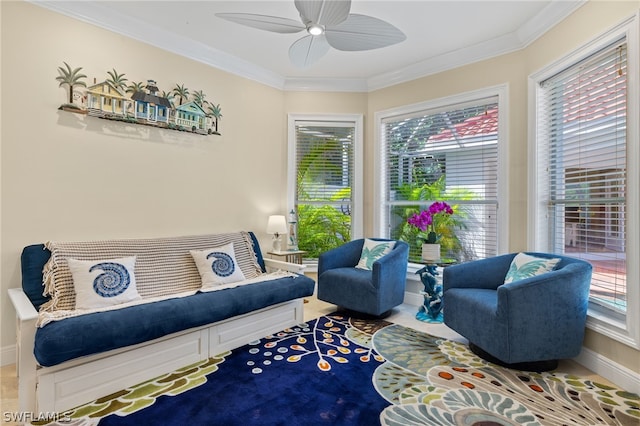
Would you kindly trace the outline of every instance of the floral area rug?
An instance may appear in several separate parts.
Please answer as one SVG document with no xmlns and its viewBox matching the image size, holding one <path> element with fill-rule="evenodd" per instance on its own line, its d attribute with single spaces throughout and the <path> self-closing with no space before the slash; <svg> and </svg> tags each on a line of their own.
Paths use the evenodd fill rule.
<svg viewBox="0 0 640 426">
<path fill-rule="evenodd" d="M 534 373 L 505 369 L 477 358 L 464 344 L 440 338 L 381 320 L 366 320 L 335 313 L 283 331 L 219 356 L 114 394 L 73 410 L 66 425 L 135 425 L 144 424 L 167 425 L 398 425 L 640 425 L 640 396 L 560 372 Z"/>
</svg>

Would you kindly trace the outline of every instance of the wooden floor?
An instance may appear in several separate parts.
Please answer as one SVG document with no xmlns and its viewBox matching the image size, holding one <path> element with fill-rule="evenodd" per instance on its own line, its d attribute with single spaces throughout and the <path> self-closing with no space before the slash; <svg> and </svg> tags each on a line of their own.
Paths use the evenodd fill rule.
<svg viewBox="0 0 640 426">
<path fill-rule="evenodd" d="M 422 322 L 414 319 L 418 307 L 404 304 L 396 308 L 386 320 L 434 335 L 452 340 L 465 342 L 466 340 L 442 324 L 431 324 Z M 11 413 L 16 413 L 18 409 L 16 367 L 14 363 L 0 368 L 1 391 L 0 396 L 0 425 L 14 425 L 18 423 L 6 422 L 6 419 Z M 337 306 L 317 300 L 315 297 L 309 297 L 304 306 L 304 315 L 305 321 L 310 320 L 335 311 Z M 576 362 L 569 360 L 561 360 L 558 370 L 563 372 L 590 378 L 601 383 L 610 383 L 605 379 L 596 375 Z"/>
<path fill-rule="evenodd" d="M 0 367 L 0 415 L 2 416 L 0 419 L 0 424 L 15 424 L 17 423 L 7 422 L 5 417 L 11 413 L 17 412 L 18 405 L 17 392 L 16 364 L 12 364 L 6 366 Z"/>
</svg>

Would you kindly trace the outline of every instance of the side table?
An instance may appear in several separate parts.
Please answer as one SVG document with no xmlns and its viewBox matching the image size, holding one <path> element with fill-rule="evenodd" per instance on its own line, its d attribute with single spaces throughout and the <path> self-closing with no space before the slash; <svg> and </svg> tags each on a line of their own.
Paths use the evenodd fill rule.
<svg viewBox="0 0 640 426">
<path fill-rule="evenodd" d="M 285 250 L 281 251 L 268 251 L 267 254 L 278 257 L 284 257 L 286 262 L 299 264 L 303 264 L 303 255 L 307 253 L 306 251 L 298 250 Z"/>
<path fill-rule="evenodd" d="M 424 300 L 415 318 L 423 322 L 436 323 L 443 323 L 443 312 L 444 304 L 442 290 L 442 281 L 437 270 L 438 267 L 446 267 L 458 263 L 454 260 L 450 261 L 440 261 L 427 264 L 415 273 L 421 275 L 419 276 L 424 287 L 424 291 L 419 292 L 423 295 Z"/>
<path fill-rule="evenodd" d="M 303 263 L 303 255 L 307 253 L 307 251 L 299 250 L 286 250 L 282 251 L 268 251 L 267 254 L 278 257 L 284 257 L 286 262 L 301 264 Z M 304 298 L 304 303 L 309 303 L 308 299 Z"/>
</svg>

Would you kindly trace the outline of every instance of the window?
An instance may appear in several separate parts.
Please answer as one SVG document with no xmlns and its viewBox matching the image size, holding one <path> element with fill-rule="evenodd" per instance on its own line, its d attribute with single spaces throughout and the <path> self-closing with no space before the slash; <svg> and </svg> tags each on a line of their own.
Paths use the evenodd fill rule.
<svg viewBox="0 0 640 426">
<path fill-rule="evenodd" d="M 343 244 L 362 234 L 362 158 L 362 116 L 350 116 L 337 115 L 323 116 L 289 115 L 289 204 L 295 208 L 298 215 L 298 245 L 300 250 L 307 251 L 305 259 L 317 259 L 320 253 Z"/>
<path fill-rule="evenodd" d="M 534 155 L 531 169 L 536 171 L 535 184 L 531 204 L 534 210 L 533 237 L 537 249 L 572 256 L 589 261 L 594 266 L 590 292 L 590 316 L 621 329 L 631 330 L 627 322 L 632 302 L 637 310 L 638 301 L 629 299 L 629 286 L 633 282 L 637 288 L 638 279 L 632 280 L 627 259 L 630 253 L 630 239 L 633 227 L 637 236 L 637 224 L 632 223 L 628 206 L 632 185 L 629 173 L 631 167 L 638 168 L 638 162 L 630 162 L 628 141 L 638 141 L 637 124 L 631 124 L 629 109 L 630 78 L 631 68 L 628 59 L 630 44 L 626 31 L 614 31 L 592 44 L 590 48 L 581 50 L 572 58 L 533 77 L 536 103 L 535 120 L 536 135 L 533 144 Z M 638 345 L 637 330 L 636 335 L 629 344 Z"/>
<path fill-rule="evenodd" d="M 376 222 L 382 236 L 407 241 L 410 245 L 410 261 L 421 262 L 420 242 L 416 238 L 416 230 L 407 224 L 408 217 L 426 208 L 435 201 L 447 201 L 454 209 L 458 223 L 451 235 L 444 235 L 440 241 L 443 257 L 464 261 L 494 256 L 498 253 L 499 159 L 502 110 L 500 103 L 507 88 L 502 87 L 387 111 L 376 114 L 376 121 L 379 125 L 378 158 L 375 163 L 379 165 L 378 187 L 376 193 L 380 200 Z"/>
</svg>

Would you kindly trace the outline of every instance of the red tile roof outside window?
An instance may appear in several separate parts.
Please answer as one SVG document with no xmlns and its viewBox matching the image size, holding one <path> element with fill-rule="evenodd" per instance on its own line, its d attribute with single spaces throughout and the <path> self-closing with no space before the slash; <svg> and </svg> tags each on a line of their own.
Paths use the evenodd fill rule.
<svg viewBox="0 0 640 426">
<path fill-rule="evenodd" d="M 430 142 L 453 140 L 464 138 L 490 135 L 497 134 L 498 128 L 498 109 L 494 108 L 486 111 L 486 112 L 480 115 L 469 118 L 460 123 L 454 125 L 450 128 L 446 129 L 435 135 L 430 136 L 428 140 Z"/>
</svg>

